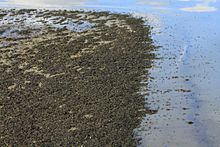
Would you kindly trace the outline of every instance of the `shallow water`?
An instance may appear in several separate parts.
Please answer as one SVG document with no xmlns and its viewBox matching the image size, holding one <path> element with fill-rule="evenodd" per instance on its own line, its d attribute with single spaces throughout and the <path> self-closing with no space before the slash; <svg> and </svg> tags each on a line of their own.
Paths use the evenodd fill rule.
<svg viewBox="0 0 220 147">
<path fill-rule="evenodd" d="M 220 135 L 220 93 L 219 86 L 220 80 L 219 76 L 220 70 L 220 24 L 220 15 L 219 10 L 220 2 L 217 0 L 128 0 L 124 1 L 96 0 L 89 1 L 85 0 L 72 1 L 62 0 L 52 0 L 0 0 L 0 8 L 28 8 L 32 7 L 43 8 L 85 9 L 94 10 L 107 10 L 117 12 L 133 13 L 134 15 L 146 17 L 148 21 L 154 28 L 152 35 L 156 45 L 161 46 L 155 53 L 159 59 L 155 60 L 153 68 L 150 71 L 150 79 L 148 85 L 148 91 L 149 95 L 145 96 L 147 104 L 145 106 L 153 110 L 158 110 L 156 114 L 146 115 L 142 122 L 141 127 L 135 130 L 136 134 L 142 139 L 140 146 L 155 147 L 174 147 L 178 146 L 185 147 L 191 146 L 196 147 L 219 147 L 220 143 L 219 137 Z"/>
<path fill-rule="evenodd" d="M 34 11 L 32 11 L 29 13 L 26 12 L 18 15 L 15 13 L 18 13 L 13 11 L 7 10 L 2 10 L 0 13 L 5 14 L 7 14 L 1 19 L 0 20 L 0 27 L 1 25 L 0 32 L 0 37 L 9 38 L 19 38 L 32 37 L 40 35 L 44 33 L 48 28 L 52 28 L 52 30 L 64 29 L 65 28 L 68 30 L 75 32 L 82 32 L 90 29 L 95 25 L 87 21 L 84 21 L 70 18 L 66 19 L 65 17 L 59 16 L 52 16 L 46 12 L 42 10 Z M 79 16 L 77 17 L 81 18 L 84 16 Z"/>
</svg>

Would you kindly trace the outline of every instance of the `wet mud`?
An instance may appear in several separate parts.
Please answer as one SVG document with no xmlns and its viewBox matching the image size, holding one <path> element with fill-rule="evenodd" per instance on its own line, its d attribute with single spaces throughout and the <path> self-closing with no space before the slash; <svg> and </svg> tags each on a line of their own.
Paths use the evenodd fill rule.
<svg viewBox="0 0 220 147">
<path fill-rule="evenodd" d="M 156 110 L 147 110 L 144 106 L 144 99 L 142 94 L 138 93 L 140 90 L 141 81 L 148 79 L 148 70 L 151 66 L 154 55 L 151 53 L 155 48 L 150 37 L 150 27 L 144 25 L 144 21 L 127 15 L 111 14 L 104 12 L 55 11 L 25 10 L 1 10 L 0 17 L 0 112 L 0 146 L 134 146 L 139 142 L 134 137 L 133 129 L 137 128 L 140 123 L 143 116 L 148 112 L 153 114 L 157 112 Z"/>
</svg>

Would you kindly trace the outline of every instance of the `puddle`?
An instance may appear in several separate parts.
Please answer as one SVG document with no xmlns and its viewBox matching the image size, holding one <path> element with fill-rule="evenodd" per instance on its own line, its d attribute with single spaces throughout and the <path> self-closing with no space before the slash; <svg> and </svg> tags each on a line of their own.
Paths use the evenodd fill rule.
<svg viewBox="0 0 220 147">
<path fill-rule="evenodd" d="M 5 14 L 2 18 L 0 22 L 1 27 L 0 30 L 0 37 L 7 38 L 19 38 L 32 37 L 43 34 L 47 29 L 56 30 L 62 29 L 66 29 L 75 32 L 83 32 L 88 30 L 92 28 L 95 24 L 89 22 L 87 21 L 77 19 L 81 17 L 82 16 L 76 16 L 76 19 L 67 17 L 69 16 L 63 17 L 65 16 L 60 16 L 57 14 L 55 14 L 59 16 L 53 16 L 52 17 L 53 13 L 48 13 L 48 11 L 42 10 L 33 10 L 29 13 L 21 10 L 19 11 L 17 10 L 13 11 L 5 10 L 1 10 L 0 13 Z"/>
<path fill-rule="evenodd" d="M 60 1 L 52 1 L 46 0 L 38 2 L 37 8 L 41 5 L 50 8 L 78 9 L 82 8 L 90 10 L 106 10 L 114 12 L 121 12 L 130 13 L 140 17 L 145 17 L 154 28 L 152 34 L 154 40 L 156 45 L 161 46 L 155 53 L 158 59 L 154 61 L 154 65 L 150 70 L 150 78 L 145 88 L 148 91 L 144 91 L 146 102 L 146 107 L 153 113 L 147 113 L 142 122 L 140 128 L 135 129 L 135 133 L 141 140 L 139 147 L 175 147 L 177 146 L 186 147 L 190 146 L 195 147 L 204 147 L 209 146 L 214 147 L 218 147 L 220 143 L 219 137 L 220 133 L 220 93 L 219 86 L 220 80 L 219 76 L 220 70 L 220 24 L 220 14 L 218 9 L 220 5 L 219 0 L 150 0 L 100 1 Z M 46 18 L 44 23 L 36 21 L 32 23 L 32 19 L 25 15 L 17 19 L 27 19 L 23 27 L 31 25 L 34 29 L 38 26 L 44 26 L 51 25 L 55 28 L 60 28 L 64 27 L 74 31 L 82 31 L 82 28 L 91 28 L 93 25 L 86 21 L 79 25 L 75 24 L 73 19 L 68 19 L 64 21 L 64 25 L 56 25 L 57 18 L 50 19 Z M 32 1 L 16 0 L 0 1 L 0 7 L 4 8 L 13 7 L 24 7 L 33 6 L 36 2 Z M 13 36 L 16 31 L 5 31 L 0 35 L 7 36 Z M 2 19 L 9 24 L 11 19 L 6 20 Z M 10 16 L 6 16 L 3 18 L 10 18 Z M 23 29 L 15 27 L 16 30 Z M 10 23 L 11 28 L 14 25 Z"/>
</svg>

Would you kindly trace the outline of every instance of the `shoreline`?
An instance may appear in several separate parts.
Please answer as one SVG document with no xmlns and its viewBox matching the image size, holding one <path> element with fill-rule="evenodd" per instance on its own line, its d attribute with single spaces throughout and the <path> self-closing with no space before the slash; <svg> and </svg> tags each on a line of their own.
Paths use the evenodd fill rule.
<svg viewBox="0 0 220 147">
<path fill-rule="evenodd" d="M 32 145 L 41 146 L 43 145 L 50 146 L 134 146 L 138 143 L 134 138 L 133 130 L 138 127 L 144 114 L 148 111 L 144 106 L 144 96 L 138 94 L 140 89 L 142 80 L 147 80 L 147 73 L 146 68 L 150 68 L 154 55 L 151 53 L 155 48 L 150 37 L 150 27 L 144 26 L 144 21 L 127 15 L 111 14 L 104 12 L 57 11 L 44 11 L 37 17 L 43 17 L 46 25 L 37 28 L 15 32 L 19 37 L 9 36 L 9 38 L 0 37 L 0 41 L 6 43 L 0 49 L 2 54 L 0 67 L 1 81 L 0 89 L 1 107 L 1 119 L 0 124 L 1 128 L 0 145 L 14 145 L 21 146 Z M 48 27 L 49 18 L 56 15 L 57 23 L 63 23 L 61 27 L 55 24 Z M 82 27 L 80 31 L 72 30 L 76 28 L 69 27 L 67 19 L 71 19 L 71 26 L 74 24 L 77 28 Z M 16 12 L 14 15 L 23 15 L 27 13 L 32 14 L 26 10 L 23 12 L 15 10 L 9 10 Z M 11 23 L 8 28 L 12 27 Z M 86 25 L 90 23 L 94 25 Z"/>
</svg>

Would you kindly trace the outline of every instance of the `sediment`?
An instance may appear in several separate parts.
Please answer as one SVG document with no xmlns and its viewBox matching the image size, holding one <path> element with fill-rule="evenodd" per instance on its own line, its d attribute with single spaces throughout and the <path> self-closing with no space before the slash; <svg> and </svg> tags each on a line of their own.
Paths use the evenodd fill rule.
<svg viewBox="0 0 220 147">
<path fill-rule="evenodd" d="M 51 27 L 30 28 L 22 31 L 15 31 L 17 36 L 5 35 L 0 38 L 0 129 L 0 146 L 111 146 L 135 146 L 138 142 L 135 138 L 133 130 L 139 125 L 145 112 L 143 95 L 138 93 L 141 85 L 140 82 L 147 79 L 148 75 L 147 69 L 151 67 L 151 63 L 154 56 L 151 52 L 154 48 L 150 35 L 150 27 L 144 25 L 144 21 L 138 18 L 134 18 L 128 15 L 116 14 L 112 14 L 105 12 L 54 11 L 49 11 L 39 12 L 36 10 L 10 10 L 14 16 L 34 12 L 39 17 L 61 16 L 65 19 L 70 18 L 77 20 L 79 25 L 85 21 L 87 21 L 93 24 L 90 28 L 79 31 L 69 30 L 67 26 L 59 29 Z M 5 28 L 10 28 L 10 24 L 0 26 L 3 35 Z M 8 10 L 6 13 L 2 19 L 7 16 Z"/>
</svg>

